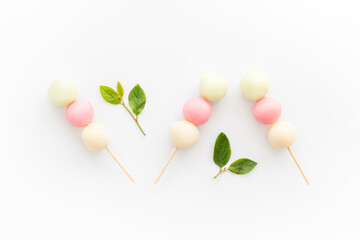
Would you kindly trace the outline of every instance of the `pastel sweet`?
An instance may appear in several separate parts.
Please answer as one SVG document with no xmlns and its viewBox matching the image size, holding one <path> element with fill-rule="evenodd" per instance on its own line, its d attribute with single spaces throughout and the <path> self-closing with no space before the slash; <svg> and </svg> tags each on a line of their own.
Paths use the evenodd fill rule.
<svg viewBox="0 0 360 240">
<path fill-rule="evenodd" d="M 184 149 L 193 146 L 197 141 L 199 137 L 199 131 L 195 125 L 188 121 L 184 120 L 182 120 L 175 122 L 171 127 L 170 131 L 170 135 L 172 142 L 176 147 Z"/>
<path fill-rule="evenodd" d="M 190 122 L 196 125 L 200 125 L 205 123 L 206 122 L 207 122 L 210 117 L 211 113 L 211 107 L 210 105 L 204 98 L 200 97 L 195 97 L 193 98 L 192 98 L 187 101 L 186 102 L 183 107 L 183 114 L 185 119 Z"/>
<path fill-rule="evenodd" d="M 92 106 L 91 103 L 85 100 L 76 100 L 66 108 L 66 116 L 68 120 L 73 126 L 80 127 L 84 127 L 88 125 L 93 119 L 94 115 L 94 111 Z"/>
<path fill-rule="evenodd" d="M 265 97 L 265 96 L 269 90 L 269 82 L 267 78 L 264 74 L 257 72 L 246 73 L 241 82 L 241 90 L 244 96 L 248 99 L 253 100 L 257 100 L 253 108 L 253 114 L 258 121 L 264 124 L 272 124 L 268 132 L 268 140 L 271 146 L 278 149 L 287 148 L 303 177 L 309 186 L 309 182 L 292 151 L 290 147 L 296 140 L 296 130 L 294 126 L 290 123 L 285 121 L 278 121 L 282 111 L 280 103 L 276 100 L 272 98 Z"/>
<path fill-rule="evenodd" d="M 59 78 L 57 79 L 51 83 L 48 89 L 48 96 L 50 100 L 53 104 L 57 106 L 64 107 L 68 105 L 73 102 L 76 98 L 78 92 L 76 84 L 71 80 L 67 78 Z"/>
<path fill-rule="evenodd" d="M 103 125 L 95 123 L 91 123 L 93 119 L 94 115 L 94 111 L 92 106 L 89 101 L 83 100 L 76 100 L 77 94 L 77 89 L 75 84 L 70 80 L 65 78 L 61 78 L 52 82 L 48 90 L 48 95 L 51 102 L 58 106 L 67 107 L 66 112 L 66 116 L 70 124 L 71 124 L 77 127 L 85 127 L 82 132 L 82 140 L 86 148 L 91 151 L 97 151 L 101 150 L 105 148 L 134 184 L 135 181 L 122 164 L 110 149 L 108 146 L 109 142 L 109 136 L 107 131 Z"/>
<path fill-rule="evenodd" d="M 171 126 L 170 133 L 171 140 L 175 147 L 173 151 L 163 167 L 160 173 L 155 180 L 155 184 L 157 183 L 172 159 L 178 149 L 183 149 L 188 148 L 194 145 L 197 141 L 199 137 L 199 131 L 196 125 L 200 125 L 208 121 L 211 114 L 211 107 L 207 100 L 214 102 L 218 101 L 224 97 L 227 91 L 227 82 L 220 76 L 214 73 L 206 73 L 200 81 L 200 91 L 203 97 L 195 97 L 190 99 L 184 104 L 183 109 L 183 113 L 185 120 L 181 120 L 176 122 Z"/>
<path fill-rule="evenodd" d="M 202 78 L 200 82 L 200 91 L 203 97 L 207 100 L 212 102 L 216 102 L 220 100 L 226 95 L 228 87 L 227 81 L 220 76 L 214 73 L 206 73 Z"/>
<path fill-rule="evenodd" d="M 272 124 L 276 122 L 279 118 L 281 114 L 281 106 L 279 102 L 273 98 L 263 97 L 262 99 L 258 100 L 255 104 L 253 108 L 253 113 L 256 119 L 260 122 L 264 124 Z"/>
<path fill-rule="evenodd" d="M 268 78 L 263 73 L 259 72 L 248 72 L 243 78 L 240 85 L 241 90 L 243 94 L 247 99 L 252 100 L 258 100 L 265 96 L 268 92 L 270 86 Z"/>
<path fill-rule="evenodd" d="M 103 149 L 107 146 L 109 145 L 109 135 L 107 129 L 101 124 L 95 123 L 91 123 L 83 129 L 81 137 L 84 144 L 88 150 L 93 151 L 98 151 Z"/>
<path fill-rule="evenodd" d="M 295 142 L 296 138 L 296 130 L 293 124 L 290 123 L 286 121 L 278 121 L 272 125 L 268 132 L 268 140 L 271 146 L 272 146 L 279 149 L 291 147 L 290 146 Z"/>
</svg>

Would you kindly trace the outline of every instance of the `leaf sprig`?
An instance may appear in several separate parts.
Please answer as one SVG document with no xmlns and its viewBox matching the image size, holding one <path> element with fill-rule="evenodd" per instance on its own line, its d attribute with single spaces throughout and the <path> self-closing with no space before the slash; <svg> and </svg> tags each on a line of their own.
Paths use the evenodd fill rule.
<svg viewBox="0 0 360 240">
<path fill-rule="evenodd" d="M 124 90 L 119 81 L 117 85 L 116 91 L 110 87 L 106 86 L 100 86 L 100 92 L 105 101 L 106 101 L 111 104 L 116 105 L 121 104 L 127 111 L 131 116 L 143 134 L 144 135 L 146 135 L 139 123 L 138 116 L 143 110 L 145 106 L 146 101 L 146 97 L 144 92 L 138 83 L 132 90 L 131 90 L 128 96 L 128 100 L 130 108 L 131 108 L 132 112 L 130 110 L 126 105 L 123 96 L 124 98 Z"/>
<path fill-rule="evenodd" d="M 226 135 L 225 133 L 221 132 L 218 136 L 215 143 L 213 158 L 214 163 L 218 166 L 219 166 L 220 169 L 218 173 L 213 179 L 215 179 L 222 173 L 226 171 L 229 171 L 235 174 L 242 175 L 242 174 L 246 174 L 253 170 L 257 164 L 257 163 L 251 160 L 246 158 L 242 158 L 235 161 L 227 168 L 225 167 L 228 162 L 229 162 L 231 155 L 231 149 L 229 140 Z"/>
</svg>

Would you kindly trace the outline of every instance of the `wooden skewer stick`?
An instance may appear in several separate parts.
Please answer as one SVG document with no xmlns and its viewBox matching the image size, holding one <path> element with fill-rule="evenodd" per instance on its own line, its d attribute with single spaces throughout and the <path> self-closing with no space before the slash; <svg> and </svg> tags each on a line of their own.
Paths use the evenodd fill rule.
<svg viewBox="0 0 360 240">
<path fill-rule="evenodd" d="M 309 182 L 303 171 L 298 162 L 292 151 L 290 147 L 287 147 L 288 150 L 295 162 L 297 166 L 305 180 L 307 184 L 308 186 L 309 184 Z"/>
<path fill-rule="evenodd" d="M 118 164 L 130 179 L 134 184 L 135 182 L 135 180 L 133 178 L 125 168 L 122 164 L 117 158 L 114 154 L 107 145 L 105 148 L 113 158 Z"/>
<path fill-rule="evenodd" d="M 171 155 L 167 161 L 166 162 L 160 173 L 156 179 L 154 183 L 157 184 L 157 183 L 165 170 L 169 164 L 171 160 L 175 154 L 178 149 L 178 147 L 175 147 Z"/>
</svg>

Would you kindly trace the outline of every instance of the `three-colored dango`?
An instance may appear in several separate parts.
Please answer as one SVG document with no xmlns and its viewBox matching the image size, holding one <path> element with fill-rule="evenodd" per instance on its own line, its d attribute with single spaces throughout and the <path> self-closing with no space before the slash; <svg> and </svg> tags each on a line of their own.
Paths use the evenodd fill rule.
<svg viewBox="0 0 360 240">
<path fill-rule="evenodd" d="M 108 146 L 109 142 L 109 135 L 106 129 L 102 124 L 92 123 L 94 116 L 94 111 L 91 103 L 86 100 L 80 99 L 76 99 L 78 90 L 76 84 L 71 80 L 67 78 L 58 78 L 50 84 L 48 91 L 48 96 L 50 100 L 55 106 L 66 107 L 66 117 L 70 124 L 77 127 L 84 127 L 81 136 L 83 142 L 86 148 L 91 151 L 98 151 L 104 149 L 106 149 L 124 171 L 131 181 L 135 183 L 135 181 L 110 149 Z"/>
<path fill-rule="evenodd" d="M 172 142 L 175 147 L 171 155 L 165 164 L 155 181 L 155 185 L 157 183 L 163 173 L 178 149 L 185 149 L 190 147 L 194 145 L 197 141 L 199 137 L 199 129 L 195 126 L 201 125 L 208 121 L 210 117 L 211 113 L 211 107 L 208 101 L 212 102 L 216 102 L 222 99 L 226 94 L 228 86 L 227 81 L 220 76 L 214 73 L 206 73 L 200 81 L 200 92 L 203 97 L 196 97 L 192 98 L 185 102 L 183 109 L 183 113 L 185 120 L 176 121 L 170 128 L 170 137 Z"/>
<path fill-rule="evenodd" d="M 253 108 L 253 114 L 256 119 L 260 122 L 264 124 L 271 125 L 269 130 L 267 139 L 272 147 L 279 149 L 287 148 L 294 160 L 305 180 L 308 185 L 310 184 L 293 153 L 290 147 L 295 141 L 296 137 L 296 130 L 293 124 L 286 121 L 279 120 L 282 111 L 280 103 L 276 100 L 272 98 L 265 97 L 269 90 L 269 86 L 270 86 L 268 78 L 263 74 L 259 72 L 250 72 L 245 75 L 242 80 L 240 85 L 242 93 L 247 99 L 251 100 L 255 100 L 256 102 Z"/>
</svg>

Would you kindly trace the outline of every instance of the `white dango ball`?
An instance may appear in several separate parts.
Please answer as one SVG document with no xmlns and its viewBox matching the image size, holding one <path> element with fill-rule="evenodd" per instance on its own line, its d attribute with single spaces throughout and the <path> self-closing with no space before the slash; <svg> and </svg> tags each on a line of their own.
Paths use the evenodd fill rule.
<svg viewBox="0 0 360 240">
<path fill-rule="evenodd" d="M 71 80 L 67 78 L 59 78 L 57 79 L 51 83 L 48 89 L 48 96 L 50 100 L 54 105 L 62 107 L 65 107 L 71 103 L 76 99 L 78 91 L 77 88 L 76 84 Z"/>
<path fill-rule="evenodd" d="M 171 126 L 170 133 L 171 140 L 174 145 L 179 148 L 188 148 L 194 145 L 197 141 L 199 137 L 199 131 L 197 127 L 192 123 L 185 120 L 181 120 L 176 122 Z"/>
<path fill-rule="evenodd" d="M 200 91 L 202 96 L 207 100 L 212 102 L 216 102 L 220 100 L 226 95 L 228 87 L 227 81 L 220 76 L 214 73 L 206 73 L 202 78 L 200 82 Z"/>
<path fill-rule="evenodd" d="M 82 134 L 82 140 L 86 148 L 91 151 L 98 151 L 104 149 L 109 143 L 109 135 L 107 129 L 101 124 L 95 123 L 91 123 L 83 129 Z"/>
<path fill-rule="evenodd" d="M 286 121 L 276 121 L 271 127 L 268 132 L 268 140 L 271 146 L 278 149 L 290 147 L 295 141 L 296 139 L 296 130 L 293 124 L 290 123 Z"/>
<path fill-rule="evenodd" d="M 243 78 L 240 85 L 241 90 L 243 94 L 247 99 L 252 100 L 258 100 L 265 96 L 268 93 L 270 86 L 267 76 L 260 72 L 248 72 Z"/>
</svg>

